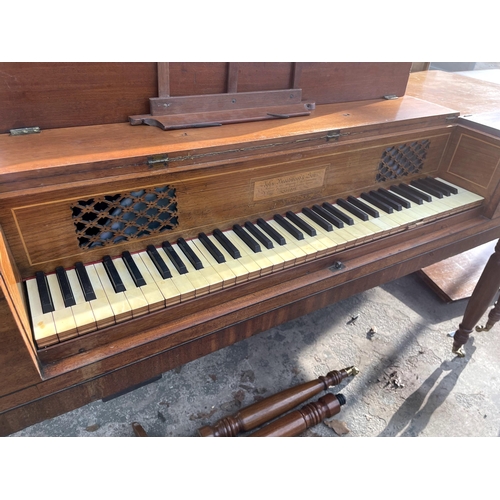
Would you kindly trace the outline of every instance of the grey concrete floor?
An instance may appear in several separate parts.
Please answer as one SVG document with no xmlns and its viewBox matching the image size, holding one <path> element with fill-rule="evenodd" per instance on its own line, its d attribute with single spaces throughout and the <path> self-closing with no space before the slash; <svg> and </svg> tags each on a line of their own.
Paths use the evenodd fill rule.
<svg viewBox="0 0 500 500">
<path fill-rule="evenodd" d="M 279 326 L 164 374 L 161 379 L 107 402 L 99 401 L 18 432 L 12 437 L 71 436 L 79 437 L 134 436 L 132 422 L 139 422 L 150 437 L 180 437 L 197 436 L 197 429 L 204 425 L 212 425 L 219 419 L 272 394 L 335 370 L 355 365 L 361 373 L 328 390 L 334 394 L 341 392 L 348 401 L 334 418 L 345 426 L 343 438 L 385 436 L 494 437 L 500 435 L 500 374 L 498 363 L 500 356 L 499 327 L 489 332 L 474 333 L 466 347 L 466 358 L 459 358 L 451 353 L 452 339 L 447 335 L 456 329 L 465 310 L 466 300 L 445 304 L 414 274 L 367 291 L 308 315 Z M 328 424 L 322 423 L 304 431 L 303 437 L 340 437 Z M 368 334 L 372 327 L 376 334 Z"/>
</svg>

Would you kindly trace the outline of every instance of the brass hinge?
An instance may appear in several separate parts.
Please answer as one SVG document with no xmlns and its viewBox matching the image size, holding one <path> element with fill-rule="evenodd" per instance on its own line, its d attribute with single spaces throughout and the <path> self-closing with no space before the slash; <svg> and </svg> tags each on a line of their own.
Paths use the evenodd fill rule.
<svg viewBox="0 0 500 500">
<path fill-rule="evenodd" d="M 31 134 L 40 133 L 41 132 L 40 127 L 36 126 L 34 127 L 27 127 L 16 129 L 11 129 L 10 131 L 10 135 L 14 136 L 23 135 L 27 135 Z"/>
<path fill-rule="evenodd" d="M 326 140 L 328 141 L 333 140 L 338 140 L 341 135 L 342 135 L 340 131 L 341 130 L 335 130 L 333 131 L 329 131 L 326 136 Z"/>
<path fill-rule="evenodd" d="M 168 166 L 168 164 L 169 160 L 168 155 L 164 154 L 160 155 L 156 155 L 148 158 L 147 162 L 150 168 L 151 167 L 164 166 Z"/>
</svg>

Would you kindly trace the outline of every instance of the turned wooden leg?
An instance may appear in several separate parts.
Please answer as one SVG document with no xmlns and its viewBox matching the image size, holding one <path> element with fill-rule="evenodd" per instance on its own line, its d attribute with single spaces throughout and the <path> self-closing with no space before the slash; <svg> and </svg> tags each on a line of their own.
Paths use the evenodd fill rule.
<svg viewBox="0 0 500 500">
<path fill-rule="evenodd" d="M 266 425 L 256 432 L 247 437 L 293 437 L 298 435 L 305 430 L 320 423 L 323 419 L 332 417 L 340 412 L 341 408 L 346 402 L 345 397 L 341 394 L 334 395 L 330 393 L 318 399 L 320 400 L 310 403 L 299 409 L 291 412 Z"/>
<path fill-rule="evenodd" d="M 465 356 L 463 348 L 468 340 L 471 333 L 476 325 L 492 302 L 500 286 L 500 240 L 496 244 L 494 253 L 490 257 L 472 294 L 467 305 L 462 321 L 454 335 L 454 339 L 452 352 L 461 357 Z M 490 318 L 484 330 L 489 329 L 500 317 L 499 310 L 500 306 L 496 306 L 490 313 Z M 488 329 L 488 327 L 491 321 L 491 325 Z M 476 331 L 482 331 L 481 328 Z"/>
<path fill-rule="evenodd" d="M 339 371 L 333 370 L 325 376 L 321 376 L 315 380 L 303 383 L 275 394 L 243 409 L 234 415 L 225 417 L 212 426 L 205 426 L 197 430 L 200 437 L 229 437 L 236 436 L 239 432 L 251 430 L 277 417 L 309 399 L 320 392 L 340 383 L 346 378 L 358 374 L 360 370 L 352 366 Z"/>
</svg>

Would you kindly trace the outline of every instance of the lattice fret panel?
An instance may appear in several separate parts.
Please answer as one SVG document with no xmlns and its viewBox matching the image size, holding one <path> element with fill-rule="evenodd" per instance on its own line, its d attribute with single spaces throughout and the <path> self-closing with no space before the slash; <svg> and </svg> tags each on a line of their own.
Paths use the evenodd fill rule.
<svg viewBox="0 0 500 500">
<path fill-rule="evenodd" d="M 388 148 L 383 152 L 376 177 L 376 181 L 380 182 L 397 179 L 411 174 L 415 174 L 421 171 L 430 145 L 430 140 L 423 140 L 421 141 L 416 141 L 397 146 L 393 146 Z"/>
<path fill-rule="evenodd" d="M 134 190 L 127 193 L 101 195 L 85 200 L 80 200 L 71 205 L 72 214 L 80 247 L 87 249 L 102 247 L 140 238 L 151 236 L 173 229 L 178 225 L 177 202 L 175 188 L 167 185 Z"/>
</svg>

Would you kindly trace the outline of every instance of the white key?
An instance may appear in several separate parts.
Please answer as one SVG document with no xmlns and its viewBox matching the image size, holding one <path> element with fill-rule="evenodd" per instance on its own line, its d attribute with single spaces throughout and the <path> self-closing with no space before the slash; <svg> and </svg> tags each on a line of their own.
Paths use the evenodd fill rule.
<svg viewBox="0 0 500 500">
<path fill-rule="evenodd" d="M 273 248 L 268 249 L 249 232 L 246 228 L 242 228 L 244 232 L 252 238 L 258 244 L 260 248 L 260 252 L 255 253 L 244 241 L 233 231 L 234 236 L 238 239 L 238 242 L 247 254 L 251 257 L 255 256 L 259 259 L 267 259 L 263 261 L 266 266 L 270 267 L 271 271 L 274 272 L 279 270 L 284 269 L 285 263 L 283 259 L 280 255 L 275 252 Z"/>
<path fill-rule="evenodd" d="M 225 262 L 229 268 L 236 278 L 236 283 L 241 283 L 247 281 L 249 278 L 249 271 L 238 259 L 234 259 L 223 247 L 213 235 L 208 235 L 208 237 L 211 241 L 222 254 L 225 258 Z"/>
<path fill-rule="evenodd" d="M 467 203 L 471 203 L 481 201 L 485 200 L 484 199 L 483 197 L 451 183 L 451 182 L 443 180 L 443 179 L 438 178 L 436 179 L 444 183 L 457 189 L 458 191 L 458 195 L 460 195 L 464 201 L 467 200 Z"/>
<path fill-rule="evenodd" d="M 36 278 L 26 280 L 26 287 L 29 300 L 33 331 L 34 338 L 39 348 L 46 347 L 58 343 L 59 341 L 56 331 L 56 328 L 52 312 L 43 313 L 40 301 Z"/>
<path fill-rule="evenodd" d="M 115 324 L 115 319 L 113 310 L 110 304 L 94 265 L 86 265 L 85 268 L 93 289 L 96 296 L 96 299 L 89 301 L 93 314 L 97 324 L 97 328 L 101 329 Z"/>
<path fill-rule="evenodd" d="M 97 330 L 97 325 L 90 302 L 86 301 L 77 275 L 75 269 L 69 269 L 66 273 L 75 301 L 75 305 L 71 306 L 79 336 L 80 335 Z"/>
<path fill-rule="evenodd" d="M 206 268 L 210 268 L 220 276 L 222 280 L 223 288 L 227 288 L 236 284 L 236 276 L 226 262 L 219 263 L 215 259 L 199 239 L 195 239 L 187 243 L 190 243 L 196 247 L 196 252 L 205 267 Z"/>
<path fill-rule="evenodd" d="M 112 260 L 118 273 L 126 289 L 123 293 L 124 293 L 131 308 L 133 317 L 138 317 L 148 313 L 149 311 L 149 306 L 141 288 L 136 286 L 129 272 L 123 259 L 119 257 Z"/>
<path fill-rule="evenodd" d="M 200 260 L 202 262 L 203 268 L 198 270 L 192 265 L 187 258 L 184 259 L 189 261 L 186 264 L 188 264 L 191 266 L 192 272 L 199 273 L 204 277 L 209 284 L 209 291 L 212 292 L 222 289 L 224 281 L 220 275 L 210 266 L 205 258 L 201 255 L 196 246 L 192 240 L 187 240 L 186 242 Z"/>
<path fill-rule="evenodd" d="M 297 240 L 278 224 L 275 220 L 272 219 L 267 221 L 268 224 L 286 239 L 286 244 L 283 246 L 294 255 L 295 259 L 295 264 L 299 264 L 312 259 L 308 258 L 309 254 L 305 251 L 309 249 L 309 253 L 316 253 L 314 249 L 307 244 L 303 248 L 295 243 L 299 241 Z"/>
<path fill-rule="evenodd" d="M 358 243 L 360 238 L 366 235 L 359 230 L 357 224 L 351 225 L 344 223 L 344 228 L 334 228 L 334 232 L 345 240 L 345 248 L 351 247 Z M 334 207 L 349 217 L 351 217 L 356 223 L 356 220 L 362 223 L 361 219 L 354 219 L 354 216 L 349 211 L 342 209 L 338 204 L 332 204 L 333 208 Z"/>
<path fill-rule="evenodd" d="M 258 267 L 260 277 L 271 273 L 273 269 L 273 263 L 263 255 L 262 256 L 262 252 L 254 253 L 237 235 L 233 230 L 229 230 L 224 232 L 225 235 L 241 253 L 241 258 L 246 262 L 252 261 L 254 265 Z"/>
<path fill-rule="evenodd" d="M 124 292 L 115 292 L 115 291 L 108 276 L 103 264 L 99 262 L 93 265 L 96 271 L 105 294 L 113 311 L 116 323 L 119 323 L 132 318 L 133 316 L 131 307 Z"/>
<path fill-rule="evenodd" d="M 188 271 L 186 274 L 180 274 L 170 260 L 163 248 L 159 248 L 158 252 L 168 266 L 173 277 L 176 281 L 183 282 L 187 287 L 189 283 L 196 297 L 208 294 L 210 290 L 210 285 L 203 275 L 200 273 L 196 273 L 196 271 L 192 265 L 184 255 L 183 253 L 176 243 L 172 244 L 172 246 L 175 251 L 182 259 Z"/>
<path fill-rule="evenodd" d="M 65 307 L 58 280 L 56 274 L 47 274 L 47 280 L 54 306 L 53 316 L 56 327 L 56 331 L 60 341 L 70 339 L 78 336 L 78 333 L 76 324 L 71 307 Z"/>
<path fill-rule="evenodd" d="M 137 256 L 141 259 L 149 274 L 157 286 L 165 300 L 165 306 L 177 304 L 181 302 L 181 293 L 175 284 L 172 278 L 163 279 L 147 252 L 140 252 Z M 194 298 L 194 288 L 192 291 Z"/>
<path fill-rule="evenodd" d="M 165 298 L 150 273 L 139 254 L 135 253 L 136 254 L 131 254 L 132 258 L 143 278 L 146 284 L 141 286 L 140 289 L 147 301 L 149 312 L 151 312 L 165 308 Z"/>
</svg>

